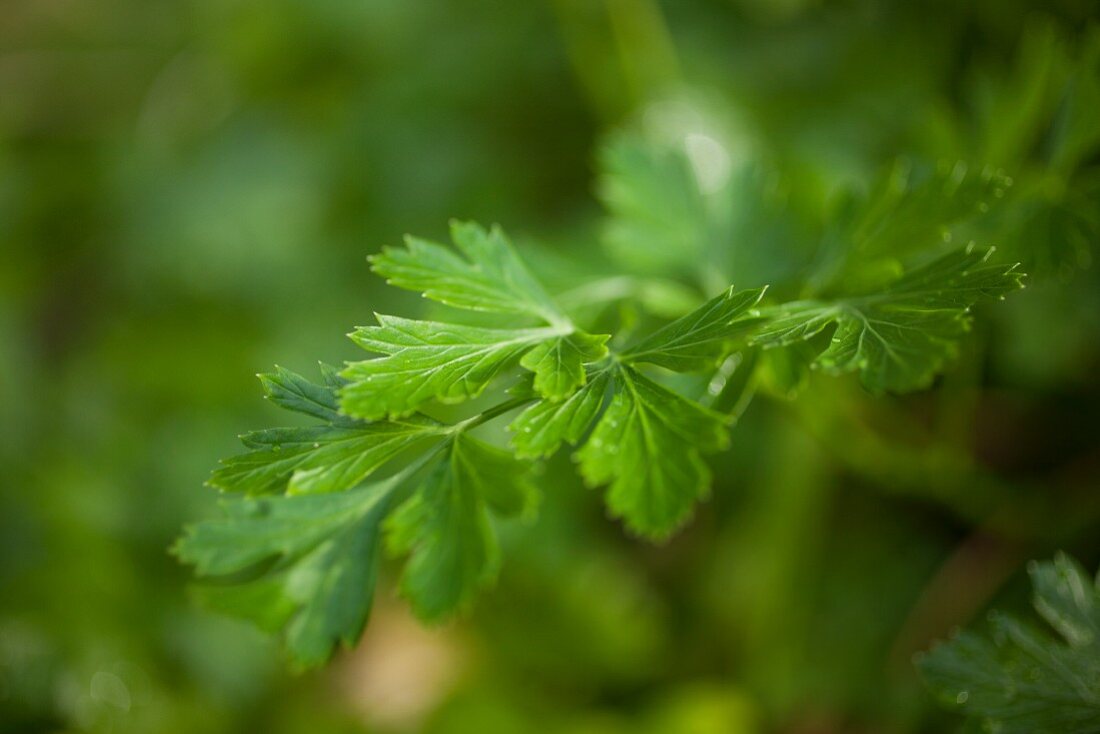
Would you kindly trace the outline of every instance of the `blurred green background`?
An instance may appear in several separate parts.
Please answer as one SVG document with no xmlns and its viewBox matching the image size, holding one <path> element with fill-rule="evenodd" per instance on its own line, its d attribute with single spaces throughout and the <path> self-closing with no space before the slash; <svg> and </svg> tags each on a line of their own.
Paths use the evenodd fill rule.
<svg viewBox="0 0 1100 734">
<path fill-rule="evenodd" d="M 1100 557 L 1100 381 L 1100 279 L 1092 263 L 1099 220 L 1100 46 L 1092 2 L 819 2 L 808 0 L 534 0 L 530 2 L 378 0 L 16 0 L 0 6 L 0 732 L 633 732 L 851 734 L 953 731 L 956 721 L 937 712 L 912 670 L 910 655 L 993 604 L 1022 604 L 1022 563 L 1064 547 L 1093 568 Z M 673 118 L 677 131 L 709 130 L 728 166 L 759 184 L 745 189 L 738 250 L 727 263 L 738 287 L 781 279 L 800 244 L 820 238 L 845 192 L 864 190 L 900 156 L 999 166 L 1017 180 L 1011 213 L 979 230 L 1031 274 L 1027 291 L 983 311 L 958 363 L 931 393 L 872 400 L 850 380 L 813 379 L 796 401 L 762 396 L 741 419 L 731 451 L 714 459 L 715 493 L 687 530 L 662 548 L 628 539 L 560 458 L 547 467 L 539 521 L 504 529 L 505 563 L 500 581 L 468 617 L 434 630 L 413 622 L 386 573 L 363 644 L 322 671 L 290 677 L 274 644 L 247 626 L 203 612 L 187 599 L 187 574 L 165 551 L 183 523 L 211 513 L 215 495 L 201 485 L 218 458 L 236 452 L 236 434 L 274 422 L 253 375 L 277 362 L 299 371 L 358 356 L 343 334 L 378 311 L 417 303 L 370 276 L 364 257 L 408 231 L 441 239 L 451 216 L 501 223 L 545 272 L 565 274 L 602 240 L 601 210 L 594 193 L 601 142 L 621 128 L 655 136 Z"/>
</svg>

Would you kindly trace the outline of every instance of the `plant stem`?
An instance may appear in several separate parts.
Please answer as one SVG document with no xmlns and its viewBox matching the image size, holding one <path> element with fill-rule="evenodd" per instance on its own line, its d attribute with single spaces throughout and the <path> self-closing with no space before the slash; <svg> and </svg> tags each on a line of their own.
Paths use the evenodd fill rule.
<svg viewBox="0 0 1100 734">
<path fill-rule="evenodd" d="M 491 407 L 479 414 L 456 424 L 452 427 L 451 431 L 455 433 L 472 429 L 526 404 L 534 401 L 535 397 L 520 397 L 512 399 Z"/>
</svg>

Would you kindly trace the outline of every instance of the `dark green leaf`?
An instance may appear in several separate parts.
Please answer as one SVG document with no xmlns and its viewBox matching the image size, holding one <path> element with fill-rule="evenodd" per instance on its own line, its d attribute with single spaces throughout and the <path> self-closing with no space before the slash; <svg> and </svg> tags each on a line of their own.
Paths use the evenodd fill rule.
<svg viewBox="0 0 1100 734">
<path fill-rule="evenodd" d="M 945 705 L 973 718 L 987 730 L 1004 734 L 1096 734 L 1100 729 L 1100 594 L 1095 584 L 1074 561 L 1061 554 L 1052 562 L 1031 566 L 1035 609 L 1061 635 L 1060 639 L 999 613 L 991 617 L 991 640 L 966 631 L 922 657 L 918 664 L 929 686 Z"/>
<path fill-rule="evenodd" d="M 225 491 L 241 492 L 253 495 L 288 492 L 292 494 L 340 491 L 354 487 L 376 469 L 405 449 L 424 439 L 440 435 L 445 426 L 421 416 L 411 416 L 405 419 L 389 422 L 365 423 L 349 426 L 319 426 L 269 429 L 246 434 L 241 440 L 254 451 L 225 460 L 210 478 L 209 484 Z"/>
<path fill-rule="evenodd" d="M 926 387 L 949 359 L 955 355 L 959 338 L 970 328 L 969 307 L 981 300 L 1000 297 L 1021 287 L 1022 274 L 1013 266 L 987 264 L 991 249 L 966 248 L 949 254 L 905 276 L 876 293 L 830 301 L 802 301 L 761 309 L 768 322 L 753 336 L 753 343 L 766 347 L 783 346 L 810 339 L 835 323 L 836 330 L 828 347 L 816 357 L 814 364 L 834 374 L 859 370 L 863 384 L 873 392 L 893 391 L 902 392 Z"/>
<path fill-rule="evenodd" d="M 395 479 L 347 492 L 299 497 L 240 498 L 223 502 L 224 517 L 191 526 L 173 549 L 183 561 L 194 566 L 199 576 L 223 576 L 253 570 L 262 573 L 257 579 L 237 586 L 210 586 L 203 593 L 217 609 L 253 620 L 267 629 L 283 628 L 289 653 L 299 666 L 308 667 L 325 662 L 339 642 L 348 647 L 358 640 L 369 612 L 376 575 L 381 521 L 388 509 L 390 496 L 399 480 Z M 263 571 L 264 561 L 272 565 Z"/>
<path fill-rule="evenodd" d="M 276 366 L 275 373 L 259 374 L 260 379 L 268 399 L 283 408 L 334 423 L 346 422 L 348 417 L 340 415 L 334 386 L 326 375 L 326 385 L 318 385 L 289 370 Z"/>
<path fill-rule="evenodd" d="M 412 496 L 394 514 L 387 523 L 389 548 L 396 553 L 411 553 L 401 580 L 401 589 L 419 616 L 427 620 L 438 620 L 468 605 L 476 593 L 494 581 L 499 565 L 499 551 L 488 511 L 491 507 L 512 513 L 520 511 L 532 500 L 533 490 L 528 483 L 525 466 L 499 450 L 464 435 L 459 435 Z"/>
</svg>

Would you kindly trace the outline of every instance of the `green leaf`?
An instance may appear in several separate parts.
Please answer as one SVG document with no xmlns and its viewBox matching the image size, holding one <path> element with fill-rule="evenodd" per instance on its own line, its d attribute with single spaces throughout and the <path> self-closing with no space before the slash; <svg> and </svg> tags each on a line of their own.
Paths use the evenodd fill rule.
<svg viewBox="0 0 1100 734">
<path fill-rule="evenodd" d="M 942 162 L 932 170 L 913 165 L 911 161 L 899 160 L 882 180 L 863 207 L 848 236 L 852 256 L 860 258 L 899 254 L 936 245 L 952 237 L 952 227 L 985 213 L 996 200 L 1003 196 L 1011 181 L 1004 172 L 987 166 L 978 168 L 969 165 L 964 161 Z"/>
<path fill-rule="evenodd" d="M 584 384 L 586 377 L 584 365 L 603 359 L 609 353 L 605 345 L 609 335 L 591 335 L 580 331 L 543 342 L 523 356 L 520 365 L 535 373 L 534 388 L 541 396 L 553 401 L 559 401 L 569 396 Z"/>
<path fill-rule="evenodd" d="M 601 176 L 597 185 L 597 193 L 611 216 L 605 226 L 604 239 L 609 251 L 621 261 L 646 272 L 682 272 L 692 270 L 706 246 L 710 235 L 707 207 L 689 160 L 683 150 L 669 148 L 624 136 L 611 142 L 600 154 Z"/>
<path fill-rule="evenodd" d="M 581 440 L 602 406 L 610 379 L 609 372 L 605 370 L 600 372 L 582 388 L 564 400 L 557 402 L 542 400 L 524 410 L 508 428 L 513 432 L 512 444 L 518 458 L 536 458 L 548 456 L 556 452 L 563 441 L 576 445 Z"/>
<path fill-rule="evenodd" d="M 325 369 L 328 366 L 322 366 L 322 373 L 325 374 L 326 385 L 318 385 L 289 370 L 276 366 L 276 372 L 258 375 L 267 398 L 280 407 L 334 423 L 348 422 L 348 417 L 340 415 L 336 392 Z"/>
<path fill-rule="evenodd" d="M 452 404 L 477 396 L 500 373 L 513 365 L 524 352 L 542 342 L 563 335 L 560 330 L 552 328 L 524 329 L 495 329 L 407 319 L 377 314 L 378 326 L 360 327 L 350 337 L 363 348 L 386 356 L 349 364 L 340 374 L 349 382 L 339 391 L 341 408 L 346 414 L 367 419 L 408 415 L 430 399 Z"/>
<path fill-rule="evenodd" d="M 876 394 L 885 391 L 902 392 L 926 387 L 957 350 L 957 341 L 970 327 L 969 307 L 981 300 L 999 297 L 1021 287 L 1022 274 L 1013 266 L 986 264 L 992 249 L 967 248 L 950 253 L 896 281 L 877 293 L 828 301 L 801 301 L 762 309 L 762 315 L 769 320 L 752 339 L 753 343 L 766 347 L 784 346 L 812 338 L 834 323 L 837 327 L 828 347 L 815 358 L 814 365 L 834 374 L 859 370 L 863 385 Z"/>
<path fill-rule="evenodd" d="M 1030 192 L 1030 196 L 1016 202 L 1002 242 L 1007 252 L 1023 261 L 1030 274 L 1041 277 L 1058 276 L 1066 278 L 1079 268 L 1088 267 L 1093 259 L 1092 249 L 1100 239 L 1100 173 L 1094 169 L 1080 177 L 1073 188 L 1054 187 L 1053 192 L 1045 189 Z"/>
<path fill-rule="evenodd" d="M 528 483 L 525 466 L 503 452 L 460 433 L 451 444 L 444 458 L 436 464 L 417 490 L 387 521 L 387 542 L 392 552 L 411 554 L 401 579 L 401 589 L 419 616 L 426 620 L 435 621 L 467 606 L 475 594 L 494 580 L 499 566 L 499 551 L 488 511 L 490 507 L 510 513 L 519 512 L 532 501 L 534 491 Z"/>
<path fill-rule="evenodd" d="M 534 316 L 556 325 L 569 323 L 537 280 L 531 275 L 500 228 L 496 226 L 487 231 L 478 224 L 452 221 L 451 236 L 459 252 L 438 244 L 412 237 L 406 238 L 406 249 L 388 247 L 380 254 L 370 258 L 375 272 L 387 278 L 387 282 L 402 288 L 420 291 L 427 297 L 446 304 L 471 310 Z"/>
<path fill-rule="evenodd" d="M 292 497 L 235 498 L 222 503 L 224 517 L 191 526 L 172 549 L 181 560 L 194 566 L 199 576 L 221 576 L 259 571 L 257 578 L 242 584 L 206 587 L 202 594 L 218 609 L 252 620 L 266 629 L 283 629 L 288 651 L 298 665 L 307 668 L 327 661 L 338 642 L 351 647 L 359 638 L 369 613 L 376 577 L 381 521 L 388 509 L 391 493 L 400 479 L 395 479 L 342 493 Z"/>
<path fill-rule="evenodd" d="M 691 371 L 711 367 L 728 352 L 731 339 L 747 335 L 760 321 L 751 317 L 753 308 L 759 301 L 767 288 L 760 288 L 735 292 L 732 286 L 697 309 L 658 330 L 625 351 L 621 356 L 624 362 L 648 362 L 677 371 Z"/>
<path fill-rule="evenodd" d="M 1100 731 L 1100 590 L 1075 562 L 1061 554 L 1052 562 L 1032 565 L 1030 572 L 1034 589 L 1033 603 L 1038 613 L 1060 634 L 1060 639 L 1001 614 L 991 616 L 992 639 L 965 632 L 921 657 L 917 663 L 929 687 L 944 705 L 972 718 L 987 730 L 1007 734 L 1095 734 Z"/>
<path fill-rule="evenodd" d="M 352 426 L 319 426 L 269 429 L 245 434 L 241 439 L 253 451 L 227 459 L 212 475 L 208 483 L 220 490 L 255 495 L 287 492 L 293 494 L 342 491 L 356 486 L 375 470 L 405 449 L 424 439 L 440 435 L 446 427 L 424 416 L 411 416 L 406 419 L 390 422 L 362 423 Z"/>
<path fill-rule="evenodd" d="M 612 515 L 623 518 L 629 530 L 644 536 L 656 538 L 666 537 L 688 519 L 695 503 L 709 492 L 710 473 L 699 453 L 722 449 L 728 444 L 728 428 L 723 417 L 661 386 L 630 367 L 622 366 L 614 374 L 613 398 L 588 440 L 577 453 L 582 475 L 590 486 L 609 484 L 607 502 Z"/>
</svg>

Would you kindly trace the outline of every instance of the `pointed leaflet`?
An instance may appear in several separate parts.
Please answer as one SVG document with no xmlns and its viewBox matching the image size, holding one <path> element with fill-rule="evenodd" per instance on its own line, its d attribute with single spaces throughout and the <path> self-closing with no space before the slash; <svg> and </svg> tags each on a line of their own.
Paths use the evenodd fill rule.
<svg viewBox="0 0 1100 734">
<path fill-rule="evenodd" d="M 348 420 L 346 416 L 340 415 L 335 391 L 327 366 L 322 364 L 322 371 L 326 379 L 326 385 L 318 385 L 291 371 L 277 366 L 275 373 L 258 374 L 268 399 L 283 408 L 334 423 L 340 423 Z"/>
<path fill-rule="evenodd" d="M 538 458 L 551 455 L 557 451 L 563 440 L 575 445 L 581 440 L 602 406 L 610 378 L 608 371 L 601 371 L 582 388 L 563 401 L 557 402 L 542 400 L 524 410 L 508 428 L 513 432 L 512 445 L 518 458 Z"/>
<path fill-rule="evenodd" d="M 208 483 L 225 491 L 243 492 L 252 495 L 287 492 L 291 494 L 338 491 L 354 487 L 376 469 L 405 449 L 423 439 L 441 435 L 444 426 L 423 416 L 411 416 L 405 419 L 390 422 L 360 423 L 344 426 L 318 426 L 268 429 L 245 434 L 241 439 L 253 451 L 227 459 L 212 475 Z"/>
<path fill-rule="evenodd" d="M 978 721 L 986 730 L 1009 734 L 1095 734 L 1100 728 L 1100 590 L 1075 562 L 1061 554 L 1053 562 L 1034 565 L 1031 569 L 1035 609 L 1061 635 L 1061 640 L 999 613 L 991 618 L 992 640 L 966 631 L 920 658 L 918 665 L 929 687 L 945 705 Z"/>
<path fill-rule="evenodd" d="M 985 264 L 992 250 L 966 248 L 949 254 L 901 278 L 878 293 L 829 301 L 803 301 L 762 309 L 762 314 L 770 320 L 753 337 L 754 343 L 767 347 L 783 346 L 811 338 L 835 322 L 837 328 L 828 347 L 816 357 L 815 364 L 833 373 L 860 370 L 862 383 L 873 392 L 912 390 L 927 386 L 946 361 L 956 354 L 957 340 L 970 328 L 969 307 L 980 300 L 1001 296 L 1020 287 L 1022 275 L 1012 266 Z"/>
<path fill-rule="evenodd" d="M 760 321 L 752 317 L 752 309 L 759 301 L 766 289 L 760 288 L 736 292 L 731 287 L 689 314 L 665 326 L 625 351 L 621 358 L 626 362 L 648 362 L 678 371 L 689 371 L 711 367 L 727 351 L 729 342 L 736 337 L 746 335 Z"/>
<path fill-rule="evenodd" d="M 453 221 L 451 225 L 451 236 L 459 252 L 438 244 L 412 237 L 406 238 L 406 249 L 388 247 L 380 254 L 370 258 L 375 272 L 387 278 L 387 282 L 399 287 L 423 292 L 426 297 L 454 306 L 473 310 L 534 316 L 553 324 L 569 323 L 537 281 L 529 272 L 500 228 L 495 226 L 488 232 L 478 224 Z"/>
<path fill-rule="evenodd" d="M 709 489 L 709 472 L 699 453 L 722 449 L 728 442 L 727 426 L 723 417 L 661 386 L 629 367 L 621 366 L 614 376 L 614 396 L 586 443 L 577 453 L 582 475 L 590 486 L 611 483 L 607 492 L 607 503 L 612 514 L 623 518 L 628 528 L 641 535 L 658 538 L 667 536 L 687 520 L 696 501 L 706 496 Z"/>
<path fill-rule="evenodd" d="M 553 328 L 527 329 L 493 329 L 405 319 L 393 316 L 377 315 L 378 326 L 360 327 L 351 338 L 365 349 L 387 356 L 348 364 L 341 374 L 349 382 L 340 391 L 341 408 L 348 414 L 367 419 L 410 414 L 426 401 L 458 402 L 478 395 L 501 372 L 514 364 L 522 353 L 541 342 L 562 335 Z"/>
<path fill-rule="evenodd" d="M 378 316 L 379 326 L 359 328 L 351 337 L 362 347 L 386 356 L 349 365 L 340 375 L 349 382 L 340 391 L 341 410 L 349 415 L 368 419 L 409 414 L 429 399 L 455 403 L 478 395 L 491 380 L 525 354 L 521 364 L 536 373 L 535 389 L 552 400 L 563 399 L 584 383 L 584 364 L 603 358 L 606 338 L 577 331 L 523 264 L 499 228 L 488 231 L 473 223 L 452 223 L 452 236 L 458 251 L 410 237 L 405 249 L 389 248 L 372 259 L 375 270 L 399 286 L 422 291 L 428 297 L 462 308 L 538 317 L 551 325 L 547 328 L 492 329 Z"/>
<path fill-rule="evenodd" d="M 202 593 L 217 609 L 250 619 L 268 630 L 283 629 L 288 652 L 303 668 L 320 664 L 329 658 L 338 642 L 350 647 L 359 638 L 369 613 L 376 576 L 381 521 L 388 508 L 391 493 L 401 478 L 342 493 L 292 497 L 236 498 L 222 503 L 224 517 L 191 526 L 172 549 L 181 560 L 194 566 L 198 575 L 209 577 L 226 576 L 263 568 L 265 562 L 274 561 L 256 580 L 229 586 L 207 586 Z"/>
<path fill-rule="evenodd" d="M 396 553 L 411 553 L 401 579 L 401 589 L 419 616 L 427 620 L 437 620 L 467 605 L 476 593 L 494 580 L 499 566 L 499 551 L 488 508 L 507 514 L 523 511 L 535 495 L 526 477 L 527 467 L 505 452 L 461 434 L 454 439 L 443 460 L 436 464 L 412 497 L 399 507 L 387 523 L 389 548 Z"/>
<path fill-rule="evenodd" d="M 605 345 L 609 335 L 591 335 L 579 331 L 545 341 L 524 355 L 520 363 L 523 367 L 535 373 L 534 388 L 540 395 L 553 401 L 559 401 L 569 396 L 584 384 L 586 376 L 584 365 L 595 362 L 605 357 L 608 351 Z"/>
<path fill-rule="evenodd" d="M 413 468 L 387 480 L 349 491 L 327 494 L 233 499 L 222 503 L 223 517 L 190 527 L 173 550 L 202 577 L 229 577 L 234 580 L 202 588 L 199 595 L 216 609 L 247 618 L 267 630 L 284 630 L 288 650 L 300 666 L 324 663 L 338 642 L 352 645 L 361 633 L 371 603 L 381 531 L 402 484 L 411 476 Z M 499 561 L 488 510 L 504 515 L 521 513 L 532 505 L 535 495 L 526 475 L 527 467 L 500 450 L 459 433 L 413 495 L 390 516 L 387 526 L 391 546 L 412 552 L 401 586 L 423 618 L 438 619 L 469 601 L 477 590 L 492 581 Z M 240 574 L 254 573 L 252 580 L 239 581 Z"/>
<path fill-rule="evenodd" d="M 243 443 L 253 451 L 227 459 L 213 472 L 208 484 L 224 491 L 251 494 L 326 492 L 344 490 L 356 486 L 372 472 L 406 448 L 423 439 L 439 435 L 444 426 L 422 416 L 414 416 L 399 422 L 365 423 L 337 413 L 336 388 L 342 383 L 331 367 L 321 365 L 325 385 L 318 385 L 291 371 L 277 367 L 275 373 L 260 375 L 267 397 L 281 407 L 325 420 L 329 424 L 295 428 L 278 428 L 248 433 L 241 437 Z"/>
</svg>

